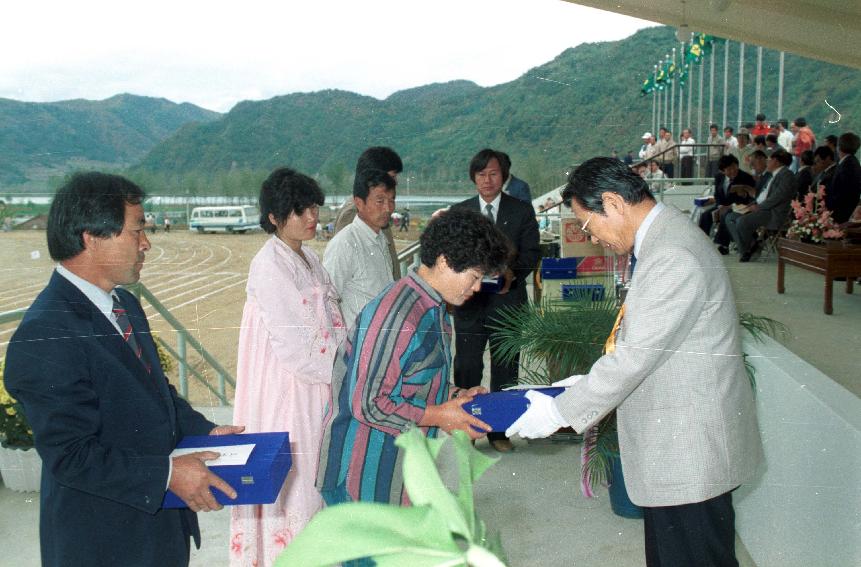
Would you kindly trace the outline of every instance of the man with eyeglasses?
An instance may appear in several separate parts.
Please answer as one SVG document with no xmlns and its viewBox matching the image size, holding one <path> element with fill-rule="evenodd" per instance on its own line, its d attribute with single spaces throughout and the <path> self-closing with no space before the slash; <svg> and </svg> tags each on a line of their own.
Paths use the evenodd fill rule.
<svg viewBox="0 0 861 567">
<path fill-rule="evenodd" d="M 599 359 L 586 375 L 571 376 L 553 385 L 567 387 L 556 399 L 533 390 L 527 394 L 531 406 L 505 433 L 530 438 L 546 437 L 560 427 L 570 426 L 582 434 L 615 410 L 617 419 L 619 448 L 626 487 L 632 502 L 643 507 L 646 562 L 649 567 L 672 565 L 737 566 L 732 490 L 754 478 L 763 455 L 753 394 L 744 366 L 738 320 L 732 288 L 723 262 L 705 234 L 679 211 L 656 202 L 645 181 L 616 160 L 595 157 L 579 166 L 571 175 L 562 195 L 593 240 L 619 254 L 633 253 L 637 260 L 615 335 L 615 348 Z"/>
</svg>

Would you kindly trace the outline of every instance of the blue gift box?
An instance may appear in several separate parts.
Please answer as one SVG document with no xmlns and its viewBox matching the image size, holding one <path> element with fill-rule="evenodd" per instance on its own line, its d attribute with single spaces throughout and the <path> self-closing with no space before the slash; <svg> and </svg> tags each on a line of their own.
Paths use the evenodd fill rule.
<svg viewBox="0 0 861 567">
<path fill-rule="evenodd" d="M 577 271 L 577 258 L 573 257 L 565 258 L 543 258 L 541 262 L 541 275 L 542 279 L 572 279 L 576 277 Z"/>
<path fill-rule="evenodd" d="M 589 299 L 593 301 L 603 301 L 605 297 L 605 286 L 601 284 L 563 284 L 561 287 L 561 295 L 563 300 L 582 300 Z"/>
<path fill-rule="evenodd" d="M 694 199 L 694 205 L 699 207 L 703 207 L 710 204 L 714 198 L 710 197 L 698 197 Z"/>
<path fill-rule="evenodd" d="M 474 396 L 473 400 L 463 405 L 465 411 L 485 422 L 492 427 L 494 432 L 503 432 L 521 416 L 529 406 L 529 401 L 525 396 L 530 389 L 520 389 L 495 392 L 487 394 L 482 394 Z M 562 393 L 566 389 L 563 387 L 551 387 L 547 388 L 533 388 L 544 394 L 555 397 Z"/>
<path fill-rule="evenodd" d="M 253 444 L 255 445 L 246 463 L 241 465 L 210 466 L 210 470 L 228 483 L 237 493 L 237 498 L 232 500 L 219 490 L 211 488 L 216 500 L 223 505 L 258 504 L 272 504 L 283 486 L 292 462 L 290 450 L 289 434 L 285 432 L 268 432 L 262 433 L 227 435 L 189 436 L 182 439 L 176 448 L 198 448 L 202 451 L 212 447 Z M 165 495 L 162 508 L 182 508 L 187 506 L 178 496 L 168 490 Z"/>
</svg>

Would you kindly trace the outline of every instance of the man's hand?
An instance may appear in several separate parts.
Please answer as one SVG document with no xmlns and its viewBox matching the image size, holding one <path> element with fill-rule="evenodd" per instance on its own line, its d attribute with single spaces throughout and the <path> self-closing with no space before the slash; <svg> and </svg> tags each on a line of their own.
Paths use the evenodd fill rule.
<svg viewBox="0 0 861 567">
<path fill-rule="evenodd" d="M 230 485 L 209 470 L 205 465 L 205 461 L 217 459 L 219 454 L 213 451 L 202 451 L 172 458 L 172 474 L 168 488 L 187 504 L 193 512 L 204 512 L 222 509 L 222 505 L 217 502 L 209 487 L 214 487 L 220 490 L 232 499 L 236 499 L 236 493 Z"/>
<path fill-rule="evenodd" d="M 570 425 L 563 418 L 554 404 L 553 398 L 536 390 L 531 390 L 524 395 L 530 402 L 529 408 L 505 431 L 506 437 L 512 437 L 516 434 L 524 438 L 541 438 L 549 436 L 560 428 Z"/>
<path fill-rule="evenodd" d="M 450 399 L 452 399 L 463 396 L 468 396 L 471 398 L 476 395 L 488 393 L 487 389 L 482 386 L 475 386 L 469 389 L 459 388 L 452 386 L 452 394 Z"/>
<path fill-rule="evenodd" d="M 242 433 L 245 429 L 244 425 L 240 426 L 228 425 L 220 425 L 222 426 L 217 426 L 210 431 L 209 435 L 225 435 L 238 434 Z"/>
<path fill-rule="evenodd" d="M 476 439 L 482 437 L 492 430 L 491 426 L 464 411 L 462 406 L 473 399 L 469 392 L 481 387 L 476 387 L 462 393 L 457 397 L 439 405 L 428 406 L 422 419 L 419 423 L 420 426 L 435 426 L 439 427 L 448 433 L 458 429 L 468 434 L 471 439 Z"/>
<path fill-rule="evenodd" d="M 502 289 L 497 294 L 507 294 L 509 291 L 512 283 L 515 277 L 513 272 L 509 267 L 502 275 L 504 278 L 504 283 Z"/>
</svg>

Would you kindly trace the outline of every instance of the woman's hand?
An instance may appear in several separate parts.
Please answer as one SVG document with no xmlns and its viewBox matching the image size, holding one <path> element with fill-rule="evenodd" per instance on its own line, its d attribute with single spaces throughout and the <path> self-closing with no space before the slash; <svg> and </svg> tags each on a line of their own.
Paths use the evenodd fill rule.
<svg viewBox="0 0 861 567">
<path fill-rule="evenodd" d="M 439 427 L 448 433 L 458 429 L 468 434 L 471 439 L 476 439 L 482 437 L 492 429 L 489 425 L 468 413 L 463 409 L 463 405 L 471 401 L 476 393 L 485 393 L 485 389 L 479 386 L 462 392 L 456 397 L 442 404 L 428 406 L 422 419 L 419 423 L 420 426 L 428 427 L 433 426 Z"/>
</svg>

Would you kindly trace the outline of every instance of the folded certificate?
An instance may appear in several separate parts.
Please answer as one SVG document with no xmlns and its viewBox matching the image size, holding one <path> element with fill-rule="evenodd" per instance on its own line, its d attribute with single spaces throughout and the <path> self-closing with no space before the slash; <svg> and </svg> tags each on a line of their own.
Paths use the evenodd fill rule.
<svg viewBox="0 0 861 567">
<path fill-rule="evenodd" d="M 237 498 L 233 501 L 216 488 L 211 489 L 218 502 L 223 505 L 256 504 L 270 504 L 274 502 L 283 486 L 292 463 L 288 432 L 274 432 L 216 436 L 189 436 L 182 439 L 170 457 L 200 451 L 214 451 L 222 454 L 219 459 L 206 462 L 207 466 L 217 475 L 227 482 L 237 493 Z M 171 491 L 166 491 L 162 508 L 179 508 L 186 507 L 185 503 Z"/>
<path fill-rule="evenodd" d="M 562 393 L 565 389 L 564 387 L 553 387 L 532 386 L 519 389 L 513 389 L 485 394 L 476 395 L 471 402 L 464 404 L 464 410 L 483 421 L 492 427 L 494 432 L 503 432 L 521 416 L 529 406 L 529 401 L 525 396 L 526 392 L 533 389 L 537 390 L 546 395 L 554 397 Z"/>
</svg>

